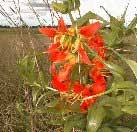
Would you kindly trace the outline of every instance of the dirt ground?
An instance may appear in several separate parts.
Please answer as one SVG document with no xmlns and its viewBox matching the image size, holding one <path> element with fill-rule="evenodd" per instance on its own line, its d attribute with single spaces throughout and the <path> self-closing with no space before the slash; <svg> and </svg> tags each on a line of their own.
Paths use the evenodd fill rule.
<svg viewBox="0 0 137 132">
<path fill-rule="evenodd" d="M 21 80 L 19 75 L 17 65 L 17 61 L 24 53 L 24 56 L 27 52 L 32 50 L 33 51 L 32 49 L 34 49 L 38 52 L 44 52 L 46 46 L 47 47 L 49 45 L 50 41 L 48 38 L 39 34 L 35 34 L 34 32 L 36 31 L 37 32 L 37 29 L 35 29 L 35 31 L 31 30 L 30 29 L 30 34 L 28 30 L 29 29 L 0 29 L 0 132 L 13 132 L 17 130 L 12 129 L 16 127 L 18 120 L 14 120 L 19 118 L 13 118 L 17 116 L 16 112 L 14 109 L 18 96 L 20 96 L 25 93 L 24 92 L 21 87 L 20 84 L 21 84 Z M 48 61 L 46 58 L 45 61 Z"/>
<path fill-rule="evenodd" d="M 16 98 L 21 95 L 22 89 L 21 91 L 20 82 L 20 77 L 18 73 L 17 66 L 17 59 L 28 51 L 28 49 L 34 49 L 40 52 L 43 52 L 45 48 L 49 45 L 50 41 L 47 37 L 37 34 L 37 29 L 33 30 L 32 31 L 31 29 L 29 34 L 28 29 L 23 30 L 19 29 L 0 29 L 0 131 L 3 132 L 13 132 L 11 124 L 16 126 L 16 121 L 12 120 L 13 118 L 16 114 L 14 110 L 11 113 L 10 109 L 15 107 L 13 107 L 16 102 Z M 130 49 L 133 53 L 125 56 L 134 60 L 137 60 L 137 49 L 133 47 L 133 48 L 126 47 L 126 49 Z M 127 79 L 130 80 L 135 80 L 135 79 L 129 70 L 129 67 L 125 65 L 125 69 L 127 72 Z M 132 35 L 126 39 L 126 42 L 132 42 L 133 45 L 137 43 L 137 39 L 133 39 Z M 49 61 L 47 60 L 45 59 L 45 61 Z"/>
</svg>

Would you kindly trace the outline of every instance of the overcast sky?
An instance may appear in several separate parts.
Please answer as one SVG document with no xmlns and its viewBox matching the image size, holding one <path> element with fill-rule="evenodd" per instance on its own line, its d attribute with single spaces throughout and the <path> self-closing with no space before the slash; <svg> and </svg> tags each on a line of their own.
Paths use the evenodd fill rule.
<svg viewBox="0 0 137 132">
<path fill-rule="evenodd" d="M 104 18 L 104 19 L 108 20 L 108 17 L 104 10 L 101 8 L 100 7 L 100 6 L 104 6 L 108 11 L 111 14 L 116 17 L 120 17 L 124 11 L 129 2 L 129 5 L 126 17 L 126 23 L 129 23 L 137 13 L 137 0 L 81 0 L 81 8 L 80 6 L 81 13 L 83 16 L 86 12 L 90 11 L 94 12 L 98 14 Z M 43 0 L 15 0 L 18 9 L 18 6 L 17 2 L 19 1 L 21 15 L 24 21 L 29 25 L 38 25 L 39 23 L 30 7 L 28 3 L 28 1 L 30 1 L 31 5 L 35 10 L 40 17 L 41 23 L 45 24 L 46 25 L 51 25 L 52 21 L 50 14 L 49 9 L 47 6 L 43 1 Z M 1 14 L 1 11 L 5 10 L 8 15 L 14 20 L 16 21 L 19 17 L 20 16 L 12 12 L 17 10 L 14 4 L 13 0 L 0 0 L 0 12 Z M 0 14 L 0 25 L 7 25 L 8 23 L 6 19 Z M 70 22 L 70 21 L 68 17 L 69 16 L 63 15 L 65 22 L 69 24 Z M 57 24 L 57 21 L 55 21 L 54 25 L 55 24 Z M 77 14 L 79 13 L 75 12 L 73 13 Z M 54 20 L 56 20 L 56 18 L 54 16 Z M 11 8 L 14 9 L 11 11 Z M 51 2 L 51 0 L 48 1 Z M 77 17 L 77 15 L 74 16 Z M 60 1 L 62 0 L 57 0 Z M 44 18 L 44 22 L 43 20 Z M 48 0 L 45 0 L 46 1 Z"/>
</svg>

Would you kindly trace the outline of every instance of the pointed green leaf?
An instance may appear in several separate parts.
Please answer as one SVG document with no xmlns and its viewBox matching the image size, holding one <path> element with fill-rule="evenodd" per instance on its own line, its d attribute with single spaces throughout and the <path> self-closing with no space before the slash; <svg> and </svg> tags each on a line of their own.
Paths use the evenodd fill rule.
<svg viewBox="0 0 137 132">
<path fill-rule="evenodd" d="M 70 132 L 73 127 L 75 127 L 85 129 L 86 125 L 86 119 L 83 115 L 79 114 L 74 115 L 70 116 L 67 120 L 64 121 L 66 121 L 64 125 L 64 132 Z"/>
<path fill-rule="evenodd" d="M 122 109 L 122 111 L 129 114 L 137 114 L 137 103 L 136 103 L 132 105 L 124 106 Z"/>
<path fill-rule="evenodd" d="M 137 23 L 137 16 L 134 17 L 134 18 L 128 26 L 127 29 L 127 31 L 131 29 L 135 28 L 135 27 Z"/>
<path fill-rule="evenodd" d="M 137 63 L 135 61 L 127 59 L 126 61 L 127 63 L 130 67 L 134 74 L 137 80 Z"/>
<path fill-rule="evenodd" d="M 93 19 L 100 20 L 106 23 L 107 23 L 107 21 L 103 19 L 103 18 L 96 14 L 90 11 L 76 21 L 77 22 L 77 26 L 80 27 L 85 25 L 90 22 L 88 21 L 91 19 Z"/>
<path fill-rule="evenodd" d="M 97 132 L 97 131 L 101 125 L 104 118 L 105 118 L 106 114 L 106 113 L 103 107 L 100 106 L 99 108 L 97 105 L 94 105 L 90 107 L 88 111 L 87 120 L 87 132 Z"/>
</svg>

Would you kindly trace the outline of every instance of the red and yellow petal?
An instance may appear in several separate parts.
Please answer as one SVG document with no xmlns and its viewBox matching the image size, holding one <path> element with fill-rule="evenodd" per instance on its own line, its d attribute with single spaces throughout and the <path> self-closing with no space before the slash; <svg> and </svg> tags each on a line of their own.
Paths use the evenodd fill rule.
<svg viewBox="0 0 137 132">
<path fill-rule="evenodd" d="M 57 51 L 60 46 L 60 43 L 58 41 L 56 44 L 52 44 L 48 49 L 46 52 L 47 53 L 52 53 L 56 51 Z"/>
<path fill-rule="evenodd" d="M 93 65 L 92 64 L 90 60 L 89 57 L 88 57 L 86 52 L 83 48 L 79 47 L 78 52 L 79 53 L 81 58 L 85 64 L 89 65 Z"/>
<path fill-rule="evenodd" d="M 39 28 L 39 31 L 43 34 L 49 37 L 53 38 L 56 34 L 57 33 L 56 29 L 52 28 Z"/>
<path fill-rule="evenodd" d="M 65 81 L 69 80 L 70 75 L 72 70 L 73 65 L 72 65 L 68 63 L 67 64 L 66 63 L 61 71 L 59 71 L 58 76 L 58 80 L 61 81 Z"/>
</svg>

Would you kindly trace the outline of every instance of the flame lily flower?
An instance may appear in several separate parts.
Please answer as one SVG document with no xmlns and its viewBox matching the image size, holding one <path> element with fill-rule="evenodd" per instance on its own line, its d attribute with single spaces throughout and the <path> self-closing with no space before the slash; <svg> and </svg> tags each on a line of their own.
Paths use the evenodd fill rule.
<svg viewBox="0 0 137 132">
<path fill-rule="evenodd" d="M 89 58 L 87 53 L 85 49 L 84 48 L 82 39 L 85 39 L 87 45 L 98 53 L 98 56 L 104 60 L 106 59 L 106 55 L 105 57 L 106 51 L 105 44 L 102 38 L 97 32 L 101 27 L 101 24 L 98 22 L 79 28 L 81 29 L 76 30 L 76 37 L 75 34 L 75 27 L 73 26 L 69 29 L 68 30 L 63 20 L 63 18 L 61 18 L 58 23 L 58 27 L 57 29 L 53 28 L 40 28 L 39 31 L 45 35 L 49 37 L 54 39 L 54 41 L 51 45 L 46 51 L 46 53 L 51 54 L 50 59 L 53 63 L 51 67 L 52 79 L 52 86 L 60 92 L 67 92 L 72 94 L 77 95 L 82 99 L 87 97 L 101 93 L 105 91 L 106 91 L 106 81 L 103 74 L 100 71 L 100 69 L 105 69 L 105 66 L 95 57 L 91 59 Z M 86 84 L 82 84 L 80 80 L 75 81 L 75 83 L 71 85 L 72 80 L 70 78 L 73 68 L 76 63 L 80 63 L 79 64 L 83 63 L 87 65 L 90 68 L 88 77 L 92 79 L 94 81 L 93 82 Z M 91 99 L 85 100 L 81 103 L 80 108 L 82 112 L 86 113 L 89 106 L 90 107 L 97 99 L 98 98 L 93 98 Z M 58 70 L 56 70 L 56 65 L 58 62 L 59 66 Z"/>
<path fill-rule="evenodd" d="M 90 37 L 98 31 L 101 27 L 101 23 L 100 22 L 96 22 L 96 23 L 91 24 L 87 26 L 82 27 L 79 32 L 81 32 L 79 33 L 83 35 L 87 38 L 89 38 Z"/>
<path fill-rule="evenodd" d="M 51 38 L 55 37 L 55 36 L 58 32 L 62 32 L 63 33 L 67 32 L 67 28 L 62 17 L 61 18 L 58 23 L 58 29 L 57 30 L 54 28 L 40 28 L 39 31 L 43 34 Z"/>
</svg>

